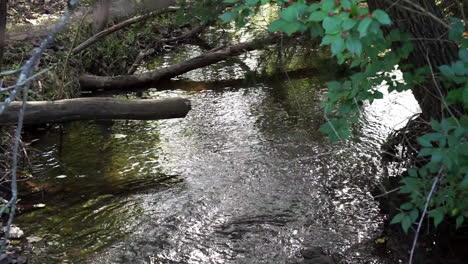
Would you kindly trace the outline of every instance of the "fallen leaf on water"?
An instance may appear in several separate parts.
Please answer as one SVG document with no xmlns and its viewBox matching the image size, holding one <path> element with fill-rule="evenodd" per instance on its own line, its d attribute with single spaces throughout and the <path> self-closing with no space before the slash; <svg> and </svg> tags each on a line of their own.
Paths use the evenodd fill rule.
<svg viewBox="0 0 468 264">
<path fill-rule="evenodd" d="M 386 242 L 387 238 L 385 237 L 381 237 L 383 238 L 379 238 L 375 240 L 375 243 L 380 244 L 382 244 Z"/>
<path fill-rule="evenodd" d="M 126 136 L 128 135 L 120 134 L 113 134 L 112 137 L 116 139 L 120 139 L 128 137 Z"/>
</svg>

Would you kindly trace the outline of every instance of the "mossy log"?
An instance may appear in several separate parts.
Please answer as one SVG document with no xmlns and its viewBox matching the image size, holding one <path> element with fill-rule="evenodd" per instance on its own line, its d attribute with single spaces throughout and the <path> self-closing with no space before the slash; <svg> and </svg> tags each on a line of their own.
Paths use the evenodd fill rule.
<svg viewBox="0 0 468 264">
<path fill-rule="evenodd" d="M 191 108 L 190 101 L 186 99 L 178 98 L 159 99 L 129 100 L 110 98 L 79 98 L 54 101 L 44 101 L 28 102 L 26 108 L 24 119 L 24 124 L 56 123 L 83 120 L 123 119 L 144 120 L 153 120 L 185 117 Z M 18 115 L 21 104 L 20 102 L 13 102 L 4 113 L 0 115 L 0 124 L 15 124 L 18 119 Z"/>
</svg>

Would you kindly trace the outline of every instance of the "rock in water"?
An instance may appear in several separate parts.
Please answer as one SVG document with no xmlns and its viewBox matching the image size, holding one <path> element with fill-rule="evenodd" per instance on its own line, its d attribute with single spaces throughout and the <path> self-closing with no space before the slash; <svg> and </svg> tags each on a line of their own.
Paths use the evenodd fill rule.
<svg viewBox="0 0 468 264">
<path fill-rule="evenodd" d="M 12 225 L 10 229 L 10 234 L 9 238 L 16 239 L 17 239 L 21 238 L 24 234 L 24 233 L 19 227 Z M 3 232 L 6 232 L 7 228 L 8 227 L 3 227 Z"/>
<path fill-rule="evenodd" d="M 309 248 L 301 249 L 300 252 L 304 259 L 304 264 L 337 264 L 331 256 L 327 255 L 323 249 L 319 247 L 311 247 L 313 248 Z"/>
</svg>

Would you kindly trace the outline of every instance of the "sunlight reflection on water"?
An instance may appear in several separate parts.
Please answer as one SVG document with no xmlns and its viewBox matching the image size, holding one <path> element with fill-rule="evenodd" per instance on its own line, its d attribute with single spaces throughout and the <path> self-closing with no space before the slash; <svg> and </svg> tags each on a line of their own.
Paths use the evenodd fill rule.
<svg viewBox="0 0 468 264">
<path fill-rule="evenodd" d="M 57 218 L 53 228 L 44 226 L 42 232 L 57 232 L 65 242 L 64 251 L 73 245 L 75 252 L 83 250 L 80 236 L 61 230 L 87 229 L 87 246 L 94 247 L 93 239 L 100 240 L 105 251 L 91 258 L 91 263 L 299 263 L 301 258 L 298 252 L 303 247 L 321 247 L 331 252 L 340 254 L 353 263 L 381 263 L 380 258 L 372 253 L 372 239 L 379 235 L 383 219 L 370 192 L 383 173 L 380 162 L 379 147 L 390 131 L 402 125 L 404 121 L 419 109 L 409 93 L 393 94 L 364 108 L 362 120 L 351 140 L 332 144 L 317 131 L 323 120 L 319 103 L 323 98 L 324 80 L 314 77 L 252 86 L 206 88 L 158 92 L 150 89 L 142 94 L 146 98 L 159 98 L 179 96 L 191 98 L 193 109 L 185 119 L 150 121 L 85 122 L 72 124 L 59 141 L 56 135 L 42 138 L 38 145 L 50 151 L 42 155 L 50 160 L 36 168 L 44 178 L 54 177 L 72 168 L 75 175 L 88 175 L 88 177 L 68 177 L 52 186 L 75 186 L 66 190 L 80 199 L 73 200 L 73 206 L 52 208 L 44 215 L 35 215 L 31 219 L 37 222 L 52 216 Z M 230 64 L 215 71 L 204 69 L 193 71 L 181 77 L 197 80 L 238 78 L 243 72 Z M 80 208 L 87 202 L 91 211 L 84 214 Z M 58 167 L 53 155 L 60 155 L 61 163 Z M 206 87 L 202 82 L 195 87 Z M 101 238 L 105 233 L 111 238 Z M 166 63 L 174 63 L 168 57 Z M 69 260 L 73 262 L 73 251 Z"/>
</svg>

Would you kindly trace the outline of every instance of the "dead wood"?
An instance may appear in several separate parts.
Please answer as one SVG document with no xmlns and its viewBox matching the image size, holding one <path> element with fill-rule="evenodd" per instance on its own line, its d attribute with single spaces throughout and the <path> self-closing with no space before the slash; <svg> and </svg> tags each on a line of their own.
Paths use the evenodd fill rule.
<svg viewBox="0 0 468 264">
<path fill-rule="evenodd" d="M 44 101 L 28 102 L 24 118 L 24 124 L 52 123 L 65 122 L 81 120 L 124 119 L 145 120 L 153 120 L 185 117 L 191 108 L 189 100 L 178 98 L 159 99 L 129 100 L 102 97 L 100 98 L 83 98 L 52 101 Z M 19 110 L 21 106 L 21 102 L 13 102 L 5 112 L 1 115 L 0 124 L 13 124 L 17 122 Z"/>
<path fill-rule="evenodd" d="M 195 69 L 201 68 L 224 60 L 230 57 L 239 55 L 246 52 L 254 50 L 265 45 L 265 44 L 274 40 L 273 38 L 263 39 L 239 43 L 229 47 L 223 47 L 217 48 L 204 54 L 171 66 L 157 70 L 145 73 L 133 75 L 126 75 L 111 77 L 88 75 L 84 75 L 79 78 L 80 85 L 82 90 L 107 90 L 116 89 L 135 88 L 149 86 L 159 81 L 172 78 Z"/>
<path fill-rule="evenodd" d="M 177 42 L 175 43 L 180 43 L 189 41 L 193 38 L 197 37 L 208 25 L 206 24 L 202 24 L 193 28 L 193 29 L 186 33 L 176 37 L 164 39 L 157 41 L 155 45 L 161 47 L 165 44 L 172 43 Z M 140 53 L 126 74 L 130 75 L 135 73 L 137 69 L 141 64 L 144 59 L 145 58 L 154 54 L 157 53 L 157 49 L 156 49 L 152 47 L 149 47 L 145 49 L 145 51 Z"/>
</svg>

